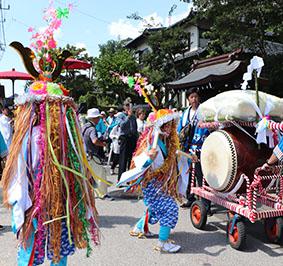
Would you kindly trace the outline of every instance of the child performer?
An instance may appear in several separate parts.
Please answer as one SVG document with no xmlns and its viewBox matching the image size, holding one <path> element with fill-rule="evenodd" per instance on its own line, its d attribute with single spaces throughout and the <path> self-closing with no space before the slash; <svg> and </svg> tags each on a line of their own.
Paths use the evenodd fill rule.
<svg viewBox="0 0 283 266">
<path fill-rule="evenodd" d="M 132 169 L 124 173 L 119 184 L 127 182 L 131 180 L 135 180 L 129 188 L 134 189 L 141 185 L 144 197 L 144 202 L 147 208 L 146 212 L 140 220 L 136 224 L 134 228 L 130 233 L 132 236 L 151 235 L 148 228 L 148 223 L 153 224 L 160 222 L 159 240 L 156 249 L 165 252 L 173 253 L 179 251 L 181 247 L 168 240 L 171 229 L 175 228 L 178 220 L 178 206 L 175 200 L 180 200 L 181 194 L 185 195 L 187 183 L 188 170 L 187 159 L 183 157 L 177 162 L 176 153 L 179 148 L 179 141 L 176 129 L 176 124 L 179 117 L 178 113 L 174 113 L 170 110 L 166 109 L 160 109 L 155 114 L 155 119 L 151 122 L 152 126 L 146 130 L 140 137 L 138 144 L 132 163 Z M 157 145 L 155 143 L 159 134 Z"/>
</svg>

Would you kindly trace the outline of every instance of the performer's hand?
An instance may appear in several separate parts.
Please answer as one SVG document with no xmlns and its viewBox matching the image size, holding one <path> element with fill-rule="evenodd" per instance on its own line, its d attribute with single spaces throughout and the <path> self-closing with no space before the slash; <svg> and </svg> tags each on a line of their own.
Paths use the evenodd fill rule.
<svg viewBox="0 0 283 266">
<path fill-rule="evenodd" d="M 261 168 L 261 170 L 265 170 L 266 171 L 270 170 L 270 165 L 266 163 L 264 163 Z"/>
<path fill-rule="evenodd" d="M 199 160 L 198 161 L 198 156 L 194 154 L 192 154 L 191 160 L 193 163 L 197 163 Z"/>
<path fill-rule="evenodd" d="M 154 148 L 153 148 L 148 151 L 148 155 L 152 161 L 153 160 L 156 158 L 158 151 Z"/>
</svg>

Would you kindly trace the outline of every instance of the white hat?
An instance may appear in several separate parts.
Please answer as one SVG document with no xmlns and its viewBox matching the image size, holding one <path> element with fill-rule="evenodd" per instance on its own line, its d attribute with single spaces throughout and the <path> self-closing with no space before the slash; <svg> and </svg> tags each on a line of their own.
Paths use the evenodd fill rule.
<svg viewBox="0 0 283 266">
<path fill-rule="evenodd" d="M 99 109 L 95 108 L 91 108 L 93 109 L 89 109 L 88 108 L 87 113 L 86 119 L 97 118 L 97 117 L 101 117 L 101 115 Z"/>
</svg>

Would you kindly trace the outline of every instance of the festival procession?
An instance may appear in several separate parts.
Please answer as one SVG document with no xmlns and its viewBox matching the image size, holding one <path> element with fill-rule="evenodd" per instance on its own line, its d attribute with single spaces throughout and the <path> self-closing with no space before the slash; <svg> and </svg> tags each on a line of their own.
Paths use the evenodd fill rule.
<svg viewBox="0 0 283 266">
<path fill-rule="evenodd" d="M 283 1 L 232 1 L 204 0 L 184 1 L 179 0 L 165 1 L 67 1 L 48 0 L 12 1 L 0 1 L 1 18 L 0 43 L 0 202 L 0 265 L 7 266 L 59 265 L 204 265 L 283 265 L 283 67 Z"/>
</svg>

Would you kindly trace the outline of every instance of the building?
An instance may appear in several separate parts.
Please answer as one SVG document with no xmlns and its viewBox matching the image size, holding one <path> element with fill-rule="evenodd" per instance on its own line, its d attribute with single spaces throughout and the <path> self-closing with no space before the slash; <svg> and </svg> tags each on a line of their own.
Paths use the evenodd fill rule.
<svg viewBox="0 0 283 266">
<path fill-rule="evenodd" d="M 187 48 L 180 53 L 175 55 L 175 61 L 182 65 L 183 60 L 192 60 L 198 58 L 206 52 L 206 48 L 209 40 L 203 37 L 203 33 L 208 30 L 210 26 L 208 22 L 204 20 L 196 22 L 195 23 L 194 18 L 196 13 L 192 10 L 189 15 L 185 18 L 175 23 L 168 27 L 168 29 L 176 27 L 183 27 L 184 31 L 188 33 L 188 39 L 183 41 L 187 41 Z M 149 28 L 144 30 L 141 35 L 134 39 L 128 42 L 125 47 L 135 51 L 135 57 L 138 63 L 141 63 L 141 59 L 142 55 L 151 51 L 151 49 L 148 43 L 148 37 L 153 33 L 167 28 L 163 27 L 159 28 Z M 185 74 L 183 73 L 179 73 L 180 76 Z"/>
</svg>

